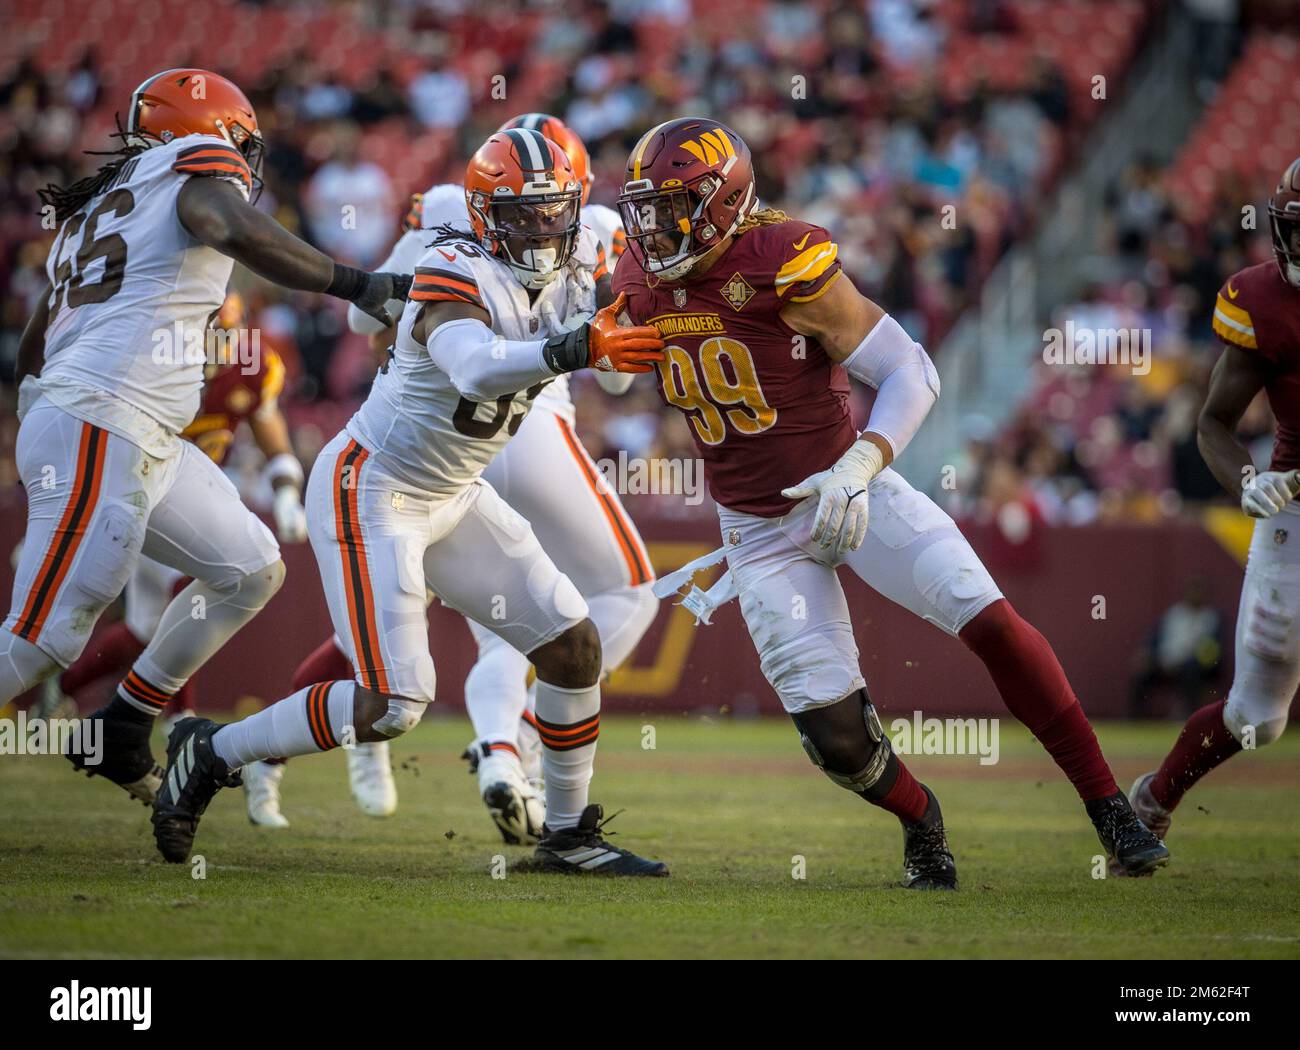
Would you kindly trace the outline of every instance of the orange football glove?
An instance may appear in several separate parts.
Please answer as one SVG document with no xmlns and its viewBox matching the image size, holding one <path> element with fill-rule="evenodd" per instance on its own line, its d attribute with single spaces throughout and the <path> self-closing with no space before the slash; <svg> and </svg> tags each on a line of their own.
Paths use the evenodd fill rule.
<svg viewBox="0 0 1300 1050">
<path fill-rule="evenodd" d="M 643 373 L 652 371 L 654 365 L 663 360 L 665 343 L 653 326 L 637 326 L 619 327 L 617 318 L 626 305 L 626 293 L 621 293 L 615 301 L 597 312 L 589 323 L 588 342 L 589 358 L 587 366 L 598 370 L 631 373 Z"/>
<path fill-rule="evenodd" d="M 546 340 L 543 351 L 548 365 L 557 373 L 569 372 L 586 367 L 609 372 L 640 373 L 649 372 L 663 357 L 664 342 L 656 329 L 650 326 L 619 327 L 617 320 L 618 314 L 625 308 L 626 296 L 624 292 L 612 303 L 594 314 L 590 321 L 569 332 Z"/>
</svg>

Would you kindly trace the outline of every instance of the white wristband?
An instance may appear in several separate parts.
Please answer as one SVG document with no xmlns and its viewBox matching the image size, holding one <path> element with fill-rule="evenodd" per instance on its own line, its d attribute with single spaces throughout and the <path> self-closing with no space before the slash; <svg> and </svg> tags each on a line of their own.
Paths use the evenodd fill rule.
<svg viewBox="0 0 1300 1050">
<path fill-rule="evenodd" d="M 284 452 L 277 455 L 267 462 L 264 472 L 268 482 L 274 486 L 277 480 L 284 479 L 289 481 L 301 490 L 305 474 L 300 462 L 292 453 Z"/>
</svg>

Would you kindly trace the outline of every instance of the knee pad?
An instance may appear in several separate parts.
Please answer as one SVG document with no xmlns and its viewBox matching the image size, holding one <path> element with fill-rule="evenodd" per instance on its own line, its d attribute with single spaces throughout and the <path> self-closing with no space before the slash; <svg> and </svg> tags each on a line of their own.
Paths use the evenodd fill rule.
<svg viewBox="0 0 1300 1050">
<path fill-rule="evenodd" d="M 426 702 L 402 699 L 389 699 L 387 713 L 381 718 L 373 723 L 372 728 L 378 733 L 389 738 L 398 737 L 410 731 L 419 723 L 427 706 Z"/>
<path fill-rule="evenodd" d="M 885 783 L 885 775 L 890 767 L 892 749 L 875 709 L 863 688 L 832 705 L 803 712 L 792 716 L 800 732 L 801 742 L 811 761 L 835 783 L 848 790 L 871 797 L 887 792 L 892 783 Z"/>
<path fill-rule="evenodd" d="M 284 582 L 287 571 L 283 561 L 279 559 L 270 565 L 241 577 L 236 585 L 241 598 L 255 608 L 263 608 L 278 591 Z"/>
</svg>

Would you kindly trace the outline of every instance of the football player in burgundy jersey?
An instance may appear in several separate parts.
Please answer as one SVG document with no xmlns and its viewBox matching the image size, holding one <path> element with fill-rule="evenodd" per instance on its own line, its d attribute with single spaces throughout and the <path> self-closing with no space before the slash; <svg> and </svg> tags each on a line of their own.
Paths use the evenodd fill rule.
<svg viewBox="0 0 1300 1050">
<path fill-rule="evenodd" d="M 1201 777 L 1239 751 L 1271 743 L 1283 732 L 1300 679 L 1300 505 L 1295 498 L 1300 492 L 1300 161 L 1298 157 L 1283 174 L 1268 208 L 1276 261 L 1249 267 L 1231 276 L 1218 293 L 1212 326 L 1225 348 L 1212 373 L 1210 388 L 1198 422 L 1198 445 L 1213 474 L 1256 521 L 1240 600 L 1235 642 L 1235 676 L 1228 696 L 1193 713 L 1160 769 L 1139 778 L 1130 793 L 1134 808 L 1162 839 L 1169 829 L 1173 811 L 1186 793 Z M 1261 389 L 1266 394 L 1278 426 L 1269 470 L 1256 473 L 1248 451 L 1235 434 L 1237 423 Z"/>
<path fill-rule="evenodd" d="M 628 246 L 613 279 L 633 324 L 656 327 L 667 342 L 657 375 L 663 399 L 687 415 L 719 511 L 730 578 L 719 597 L 733 586 L 767 677 L 794 721 L 810 759 L 836 783 L 899 816 L 905 831 L 905 882 L 919 888 L 955 888 L 956 874 L 935 795 L 913 779 L 893 751 L 869 699 L 836 566 L 844 562 L 872 588 L 959 638 L 982 659 L 1008 707 L 1033 732 L 1077 789 L 1109 855 L 1126 873 L 1146 874 L 1168 861 L 1167 850 L 1134 814 L 1102 755 L 1097 740 L 1048 642 L 1011 607 L 947 514 L 890 468 L 938 396 L 938 377 L 926 353 L 879 306 L 860 295 L 839 267 L 838 248 L 826 230 L 757 206 L 750 152 L 735 132 L 711 119 L 684 118 L 663 123 L 643 135 L 630 156 L 620 203 Z M 855 434 L 848 407 L 849 375 L 877 391 L 866 429 Z"/>
</svg>

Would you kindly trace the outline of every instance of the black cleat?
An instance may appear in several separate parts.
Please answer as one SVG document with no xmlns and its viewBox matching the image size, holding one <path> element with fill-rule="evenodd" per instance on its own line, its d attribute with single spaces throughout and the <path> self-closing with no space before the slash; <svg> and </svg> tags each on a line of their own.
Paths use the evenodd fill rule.
<svg viewBox="0 0 1300 1050">
<path fill-rule="evenodd" d="M 538 870 L 569 874 L 595 874 L 609 876 L 636 876 L 667 877 L 670 869 L 662 862 L 649 860 L 606 842 L 602 834 L 604 824 L 602 806 L 590 803 L 584 810 L 577 827 L 555 830 L 543 826 L 542 836 L 534 853 L 534 861 Z"/>
<path fill-rule="evenodd" d="M 81 721 L 64 754 L 77 771 L 85 772 L 88 777 L 99 775 L 122 788 L 133 798 L 147 806 L 153 803 L 161 785 L 163 770 L 153 756 L 149 742 L 154 722 L 151 716 L 140 713 L 138 720 L 120 710 L 125 701 L 116 699 Z M 84 746 L 98 736 L 98 754 L 92 753 Z"/>
<path fill-rule="evenodd" d="M 917 890 L 955 890 L 959 887 L 956 866 L 947 841 L 939 802 L 931 790 L 922 784 L 930 803 L 923 817 L 914 823 L 904 823 L 904 887 Z"/>
<path fill-rule="evenodd" d="M 172 864 L 188 861 L 200 817 L 221 787 L 238 787 L 242 782 L 237 770 L 232 773 L 212 749 L 211 738 L 220 726 L 210 720 L 201 718 L 184 718 L 171 731 L 167 750 L 168 764 L 154 807 L 152 818 L 156 843 L 165 860 Z"/>
<path fill-rule="evenodd" d="M 1158 868 L 1168 863 L 1170 853 L 1157 836 L 1143 824 L 1121 791 L 1110 796 L 1085 803 L 1085 807 L 1110 860 L 1110 868 L 1113 874 L 1134 877 L 1149 876 Z"/>
</svg>

